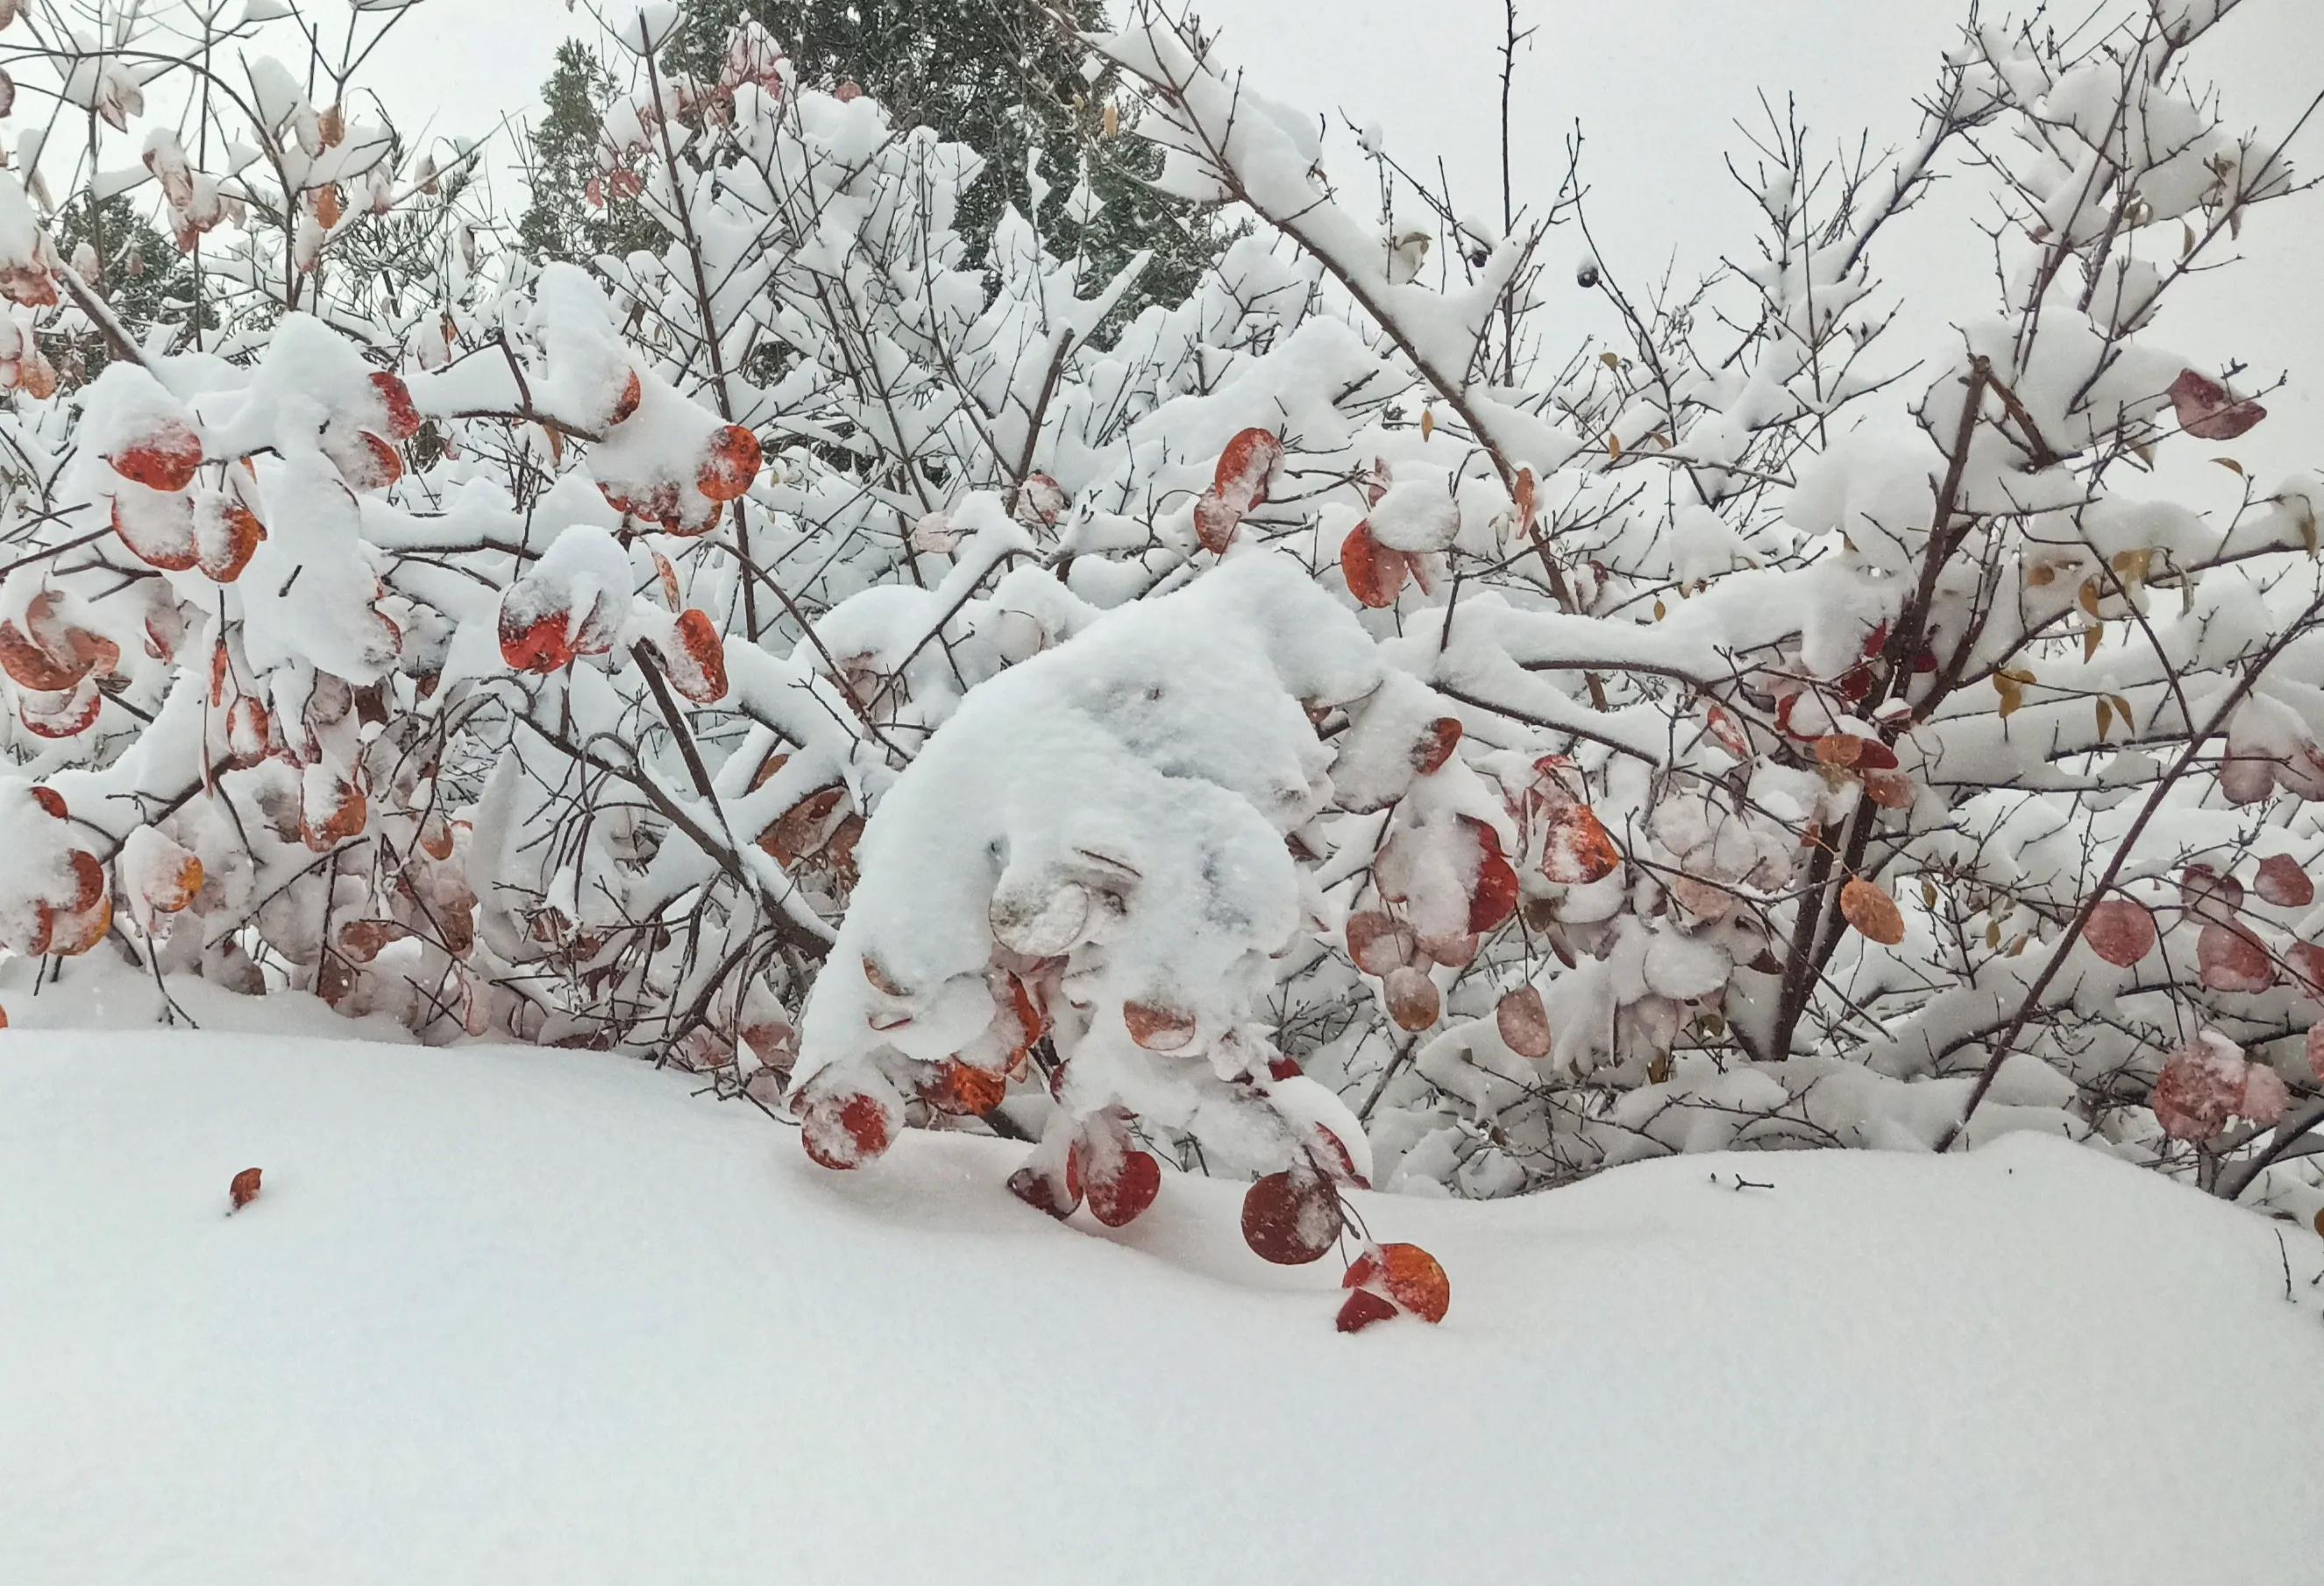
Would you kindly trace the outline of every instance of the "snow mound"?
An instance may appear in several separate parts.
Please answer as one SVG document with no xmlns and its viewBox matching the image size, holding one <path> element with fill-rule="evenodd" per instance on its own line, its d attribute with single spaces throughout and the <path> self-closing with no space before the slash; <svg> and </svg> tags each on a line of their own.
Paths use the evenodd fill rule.
<svg viewBox="0 0 2324 1586">
<path fill-rule="evenodd" d="M 585 1053 L 191 1035 L 0 1033 L 0 1574 L 14 1585 L 530 1582 L 1580 1581 L 1673 1583 L 2294 1581 L 2324 1553 L 2314 1454 L 2324 1417 L 2324 1251 L 2309 1231 L 2270 1224 L 2084 1150 L 2017 1136 L 1967 1158 L 1849 1153 L 1686 1158 L 1619 1169 L 1566 1192 L 1497 1204 L 1356 1200 L 1443 1259 L 1454 1296 L 1446 1322 L 1333 1333 L 1334 1271 L 1273 1269 L 1240 1248 L 1235 1185 L 1168 1177 L 1153 1213 L 1118 1234 L 1054 1223 L 1002 1188 L 1013 1146 L 916 1132 L 864 1172 L 822 1173 L 755 1110 L 692 1098 L 680 1077 Z M 228 1180 L 262 1166 L 259 1198 L 226 1217 Z"/>
</svg>

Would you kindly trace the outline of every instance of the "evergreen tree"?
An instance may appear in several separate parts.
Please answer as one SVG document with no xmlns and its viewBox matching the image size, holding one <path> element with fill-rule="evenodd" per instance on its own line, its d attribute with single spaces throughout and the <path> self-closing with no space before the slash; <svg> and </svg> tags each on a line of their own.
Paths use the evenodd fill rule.
<svg viewBox="0 0 2324 1586">
<path fill-rule="evenodd" d="M 982 249 L 1005 208 L 1032 209 L 1028 163 L 1038 150 L 1038 172 L 1050 188 L 1039 222 L 1054 251 L 1085 254 L 1093 278 L 1107 279 L 1141 248 L 1154 256 L 1124 308 L 1182 300 L 1224 244 L 1210 211 L 1161 196 L 1144 185 L 1158 168 L 1158 155 L 1126 132 L 1110 137 L 1106 106 L 1117 98 L 1113 72 L 1084 81 L 1079 57 L 1036 0 L 697 0 L 666 60 L 674 70 L 715 77 L 726 37 L 743 18 L 756 19 L 784 46 L 804 84 L 828 89 L 850 81 L 880 101 L 900 124 L 926 124 L 986 159 L 985 173 L 964 201 L 956 225 L 973 248 Z M 538 256 L 572 260 L 659 245 L 659 235 L 632 205 L 616 199 L 599 208 L 586 201 L 601 116 L 617 85 L 604 62 L 582 43 L 566 43 L 542 94 L 546 112 L 531 137 L 533 202 L 520 228 L 524 245 Z M 1085 226 L 1067 215 L 1067 198 L 1082 178 L 1085 161 L 1089 187 L 1102 206 Z M 1072 0 L 1076 19 L 1088 29 L 1103 26 L 1104 0 Z"/>
<path fill-rule="evenodd" d="M 110 307 L 132 333 L 141 336 L 158 323 L 189 324 L 196 311 L 196 281 L 191 263 L 126 195 L 117 195 L 69 204 L 57 218 L 54 234 L 60 256 L 75 262 L 85 242 L 96 256 L 97 280 Z M 112 355 L 103 337 L 90 333 L 65 337 L 58 355 L 60 364 L 78 359 L 75 377 L 95 377 Z M 201 306 L 202 324 L 212 328 L 219 322 L 215 304 Z"/>
</svg>

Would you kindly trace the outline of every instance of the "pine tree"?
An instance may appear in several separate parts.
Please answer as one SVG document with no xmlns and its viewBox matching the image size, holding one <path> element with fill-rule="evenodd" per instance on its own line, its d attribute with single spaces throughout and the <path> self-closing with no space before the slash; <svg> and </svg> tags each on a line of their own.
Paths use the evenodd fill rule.
<svg viewBox="0 0 2324 1586">
<path fill-rule="evenodd" d="M 133 334 L 142 335 L 158 323 L 189 324 L 195 315 L 196 278 L 190 263 L 126 195 L 114 195 L 100 200 L 72 202 L 58 216 L 54 235 L 61 256 L 74 261 L 86 242 L 96 258 L 97 280 L 110 307 Z M 76 380 L 94 377 L 110 359 L 111 351 L 101 336 L 91 332 L 64 337 L 59 361 L 78 363 L 70 372 Z M 200 309 L 203 326 L 215 327 L 219 319 L 215 304 L 204 303 Z"/>
<path fill-rule="evenodd" d="M 532 258 L 584 263 L 598 254 L 623 254 L 636 249 L 658 246 L 660 232 L 633 204 L 591 205 L 585 195 L 596 169 L 595 153 L 604 109 L 615 91 L 615 82 L 604 62 L 580 41 L 568 41 L 559 46 L 551 75 L 542 90 L 543 116 L 531 132 L 529 178 L 533 198 L 518 227 L 521 245 Z"/>
<path fill-rule="evenodd" d="M 1159 167 L 1158 156 L 1108 116 L 1118 88 L 1112 71 L 1085 82 L 1078 56 L 1036 0 L 699 0 L 667 58 L 670 69 L 711 77 L 728 34 L 745 17 L 758 21 L 785 47 L 804 84 L 828 89 L 851 81 L 881 102 L 901 124 L 924 124 L 976 151 L 988 163 L 960 209 L 956 226 L 973 249 L 982 249 L 1005 210 L 1032 211 L 1031 158 L 1049 189 L 1038 222 L 1055 252 L 1084 254 L 1092 279 L 1107 280 L 1142 248 L 1154 255 L 1124 308 L 1182 300 L 1223 245 L 1224 235 L 1208 211 L 1157 194 L 1145 184 Z M 616 86 L 604 63 L 579 42 L 567 42 L 542 94 L 546 113 L 531 136 L 533 202 L 520 228 L 524 244 L 539 257 L 574 260 L 659 245 L 660 236 L 630 203 L 595 207 L 586 198 L 603 111 Z M 1084 226 L 1066 214 L 1066 198 L 1083 177 L 1085 163 L 1089 187 L 1102 207 Z M 1076 19 L 1087 29 L 1103 25 L 1104 0 L 1072 0 Z"/>
</svg>

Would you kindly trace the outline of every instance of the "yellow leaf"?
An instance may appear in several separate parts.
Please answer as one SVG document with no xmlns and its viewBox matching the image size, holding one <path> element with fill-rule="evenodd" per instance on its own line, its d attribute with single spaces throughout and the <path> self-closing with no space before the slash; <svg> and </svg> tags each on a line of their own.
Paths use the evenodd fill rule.
<svg viewBox="0 0 2324 1586">
<path fill-rule="evenodd" d="M 2298 522 L 2302 542 L 2312 560 L 2319 555 L 2319 524 L 2316 512 L 2312 505 L 2304 498 L 2299 502 Z"/>
<path fill-rule="evenodd" d="M 1619 370 L 1620 359 L 1617 354 L 1609 350 L 1601 354 L 1600 362 L 1610 370 Z"/>
<path fill-rule="evenodd" d="M 2094 622 L 2084 632 L 2085 662 L 2093 658 L 2103 641 L 2105 630 L 2103 622 Z"/>
<path fill-rule="evenodd" d="M 1933 910 L 1938 902 L 1938 891 L 1933 882 L 1924 878 L 1922 882 L 1922 894 L 1924 907 Z"/>
<path fill-rule="evenodd" d="M 1997 920 L 1989 920 L 1985 935 L 1986 945 L 1990 948 L 1998 947 L 2001 939 L 2000 929 Z"/>
<path fill-rule="evenodd" d="M 2083 581 L 2079 592 L 2079 602 L 2083 610 L 2095 617 L 2099 613 L 2100 593 L 2097 580 L 2093 578 Z"/>
<path fill-rule="evenodd" d="M 2143 587 L 2150 573 L 2153 553 L 2150 549 L 2118 552 L 2111 559 L 2110 564 L 2117 578 L 2127 593 L 2135 594 Z"/>
<path fill-rule="evenodd" d="M 2023 685 L 2015 678 L 2005 672 L 1995 674 L 1993 682 L 2000 699 L 1997 714 L 2005 720 L 2024 704 Z"/>
<path fill-rule="evenodd" d="M 1419 425 L 1421 436 L 1424 441 L 1427 440 L 1433 433 L 1434 427 L 1433 410 L 1424 407 Z"/>
<path fill-rule="evenodd" d="M 1666 606 L 1663 600 L 1657 597 L 1653 607 L 1653 615 L 1655 621 L 1662 621 L 1666 616 Z"/>
<path fill-rule="evenodd" d="M 1607 439 L 1607 447 L 1610 461 L 1618 461 L 1623 454 L 1623 448 L 1618 435 L 1609 430 Z"/>
<path fill-rule="evenodd" d="M 2032 563 L 2025 567 L 2025 581 L 2029 587 L 2040 587 L 2046 586 L 2055 582 L 2059 570 L 2055 565 L 2044 563 Z"/>
<path fill-rule="evenodd" d="M 2095 709 L 2098 736 L 2102 742 L 2107 738 L 2114 718 L 2114 710 L 2109 698 L 2102 696 L 2096 701 Z"/>
<path fill-rule="evenodd" d="M 1110 101 L 1104 107 L 1102 117 L 1102 134 L 1104 138 L 1111 139 L 1117 137 L 1120 131 L 1120 113 L 1117 106 Z"/>
<path fill-rule="evenodd" d="M 2246 476 L 2246 470 L 2238 461 L 2230 457 L 2222 456 L 2212 459 L 2217 465 L 2228 470 L 2240 477 Z"/>
</svg>

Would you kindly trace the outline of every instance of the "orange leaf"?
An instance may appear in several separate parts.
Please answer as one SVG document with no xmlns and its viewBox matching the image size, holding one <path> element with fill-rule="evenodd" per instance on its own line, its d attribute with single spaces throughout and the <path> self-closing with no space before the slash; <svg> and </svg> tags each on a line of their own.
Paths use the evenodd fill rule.
<svg viewBox="0 0 2324 1586">
<path fill-rule="evenodd" d="M 1372 1293 L 1391 1301 L 1398 1313 L 1416 1315 L 1431 1323 L 1441 1322 L 1449 1308 L 1449 1281 L 1437 1260 L 1422 1248 L 1406 1243 L 1388 1243 L 1359 1257 L 1343 1277 L 1343 1286 Z"/>
<path fill-rule="evenodd" d="M 729 691 L 723 641 L 710 616 L 700 609 L 688 609 L 678 616 L 674 632 L 678 652 L 670 669 L 670 681 L 683 696 L 696 704 L 714 704 Z"/>
<path fill-rule="evenodd" d="M 793 1111 L 800 1118 L 802 1144 L 810 1158 L 825 1168 L 848 1171 L 883 1154 L 894 1137 L 894 1121 L 888 1108 L 872 1096 L 858 1092 L 812 1087 L 793 1098 Z"/>
<path fill-rule="evenodd" d="M 118 474 L 148 488 L 165 493 L 180 491 L 190 484 L 203 458 L 203 445 L 190 429 L 174 420 L 165 420 L 140 444 L 127 447 L 106 459 Z"/>
<path fill-rule="evenodd" d="M 397 440 L 408 440 L 416 436 L 421 428 L 421 420 L 406 383 L 396 374 L 387 372 L 373 372 L 368 380 L 381 397 L 386 408 L 390 435 Z"/>
<path fill-rule="evenodd" d="M 1380 545 L 1372 535 L 1368 522 L 1360 522 L 1343 542 L 1341 552 L 1341 567 L 1351 593 L 1365 605 L 1381 610 L 1395 605 L 1411 567 L 1404 553 Z"/>
<path fill-rule="evenodd" d="M 1895 945 L 1904 940 L 1904 929 L 1902 914 L 1893 899 L 1877 884 L 1860 878 L 1851 878 L 1841 890 L 1840 913 L 1853 928 L 1871 940 L 1886 945 Z"/>
<path fill-rule="evenodd" d="M 731 501 L 743 494 L 761 469 L 761 445 L 753 431 L 738 425 L 727 425 L 712 438 L 708 453 L 696 474 L 696 489 L 713 502 Z"/>
<path fill-rule="evenodd" d="M 1568 885 L 1589 884 L 1614 872 L 1622 861 L 1604 825 L 1589 807 L 1577 804 L 1552 810 L 1545 816 L 1540 868 L 1545 878 L 1554 883 Z"/>
<path fill-rule="evenodd" d="M 1193 1014 L 1158 1005 L 1131 1000 L 1123 1002 L 1123 1019 L 1134 1042 L 1145 1049 L 1167 1052 L 1181 1049 L 1194 1038 L 1198 1025 Z"/>
</svg>

